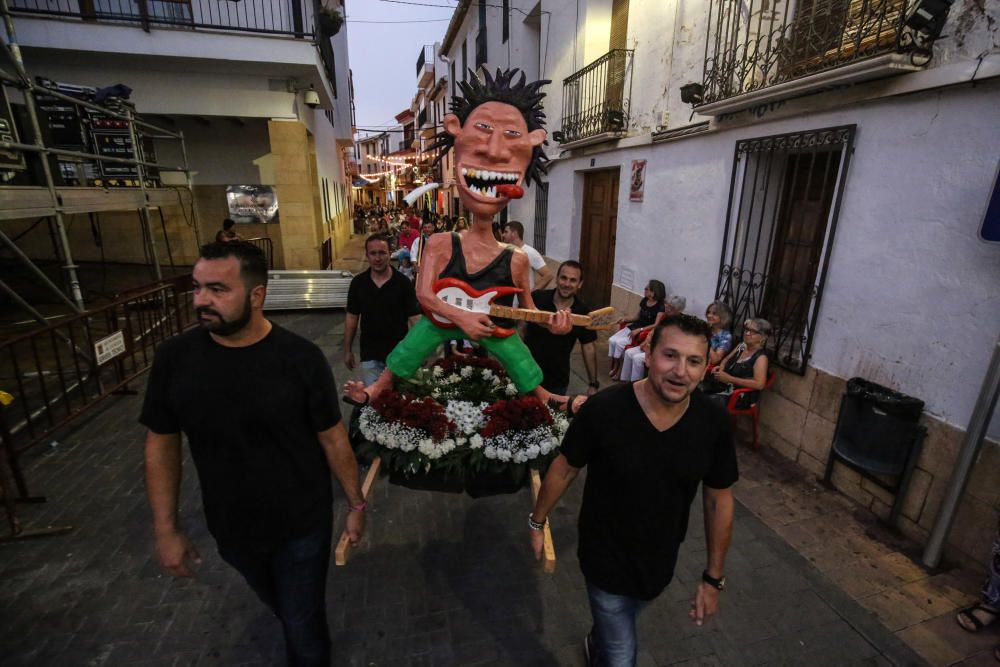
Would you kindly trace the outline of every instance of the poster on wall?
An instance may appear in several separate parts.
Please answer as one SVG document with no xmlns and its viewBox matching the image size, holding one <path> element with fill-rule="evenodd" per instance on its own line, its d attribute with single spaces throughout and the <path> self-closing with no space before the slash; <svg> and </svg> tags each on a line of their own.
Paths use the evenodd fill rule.
<svg viewBox="0 0 1000 667">
<path fill-rule="evenodd" d="M 644 191 L 646 160 L 632 160 L 630 188 L 630 201 L 639 202 L 643 202 Z"/>
<path fill-rule="evenodd" d="M 278 199 L 273 187 L 265 185 L 235 185 L 226 187 L 226 193 L 229 217 L 237 223 L 254 223 L 275 224 L 279 222 Z"/>
</svg>

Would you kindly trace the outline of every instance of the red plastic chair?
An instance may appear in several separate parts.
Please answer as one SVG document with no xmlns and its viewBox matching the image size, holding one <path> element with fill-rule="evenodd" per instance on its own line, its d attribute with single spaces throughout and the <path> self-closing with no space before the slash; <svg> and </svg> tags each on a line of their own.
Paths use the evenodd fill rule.
<svg viewBox="0 0 1000 667">
<path fill-rule="evenodd" d="M 746 408 L 737 408 L 736 406 L 740 396 L 744 394 L 755 390 L 748 388 L 738 388 L 730 396 L 727 406 L 727 410 L 731 417 L 735 417 L 741 415 L 748 415 L 752 418 L 753 433 L 752 446 L 754 450 L 759 449 L 758 431 L 759 421 L 759 401 Z M 765 385 L 760 391 L 762 392 L 770 388 L 774 381 L 776 376 L 776 372 L 770 369 Z"/>
</svg>

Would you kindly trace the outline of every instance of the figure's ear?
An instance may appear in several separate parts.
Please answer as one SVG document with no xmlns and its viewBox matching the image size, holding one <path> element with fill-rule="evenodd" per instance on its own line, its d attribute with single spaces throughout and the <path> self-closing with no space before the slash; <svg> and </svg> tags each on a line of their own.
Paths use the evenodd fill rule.
<svg viewBox="0 0 1000 667">
<path fill-rule="evenodd" d="M 443 125 L 446 132 L 454 137 L 458 137 L 461 134 L 462 126 L 461 122 L 454 113 L 448 113 L 443 118 Z"/>
<path fill-rule="evenodd" d="M 536 129 L 536 130 L 529 132 L 528 136 L 532 146 L 536 146 L 540 145 L 545 141 L 547 136 L 547 132 L 543 129 Z"/>
</svg>

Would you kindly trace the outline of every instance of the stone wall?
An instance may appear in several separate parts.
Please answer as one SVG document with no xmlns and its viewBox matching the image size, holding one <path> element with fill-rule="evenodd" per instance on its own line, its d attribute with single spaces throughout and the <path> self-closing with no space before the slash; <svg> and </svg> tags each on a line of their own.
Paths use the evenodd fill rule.
<svg viewBox="0 0 1000 667">
<path fill-rule="evenodd" d="M 846 389 L 847 380 L 809 366 L 804 376 L 778 369 L 777 378 L 771 390 L 764 394 L 761 405 L 761 442 L 822 478 L 831 447 L 841 399 Z M 898 519 L 898 527 L 907 536 L 924 545 L 936 519 L 962 443 L 964 431 L 925 413 L 920 419 L 928 432 Z M 945 551 L 946 558 L 966 562 L 978 568 L 987 562 L 1000 511 L 1000 443 L 988 440 L 984 444 L 961 502 Z M 851 469 L 838 463 L 834 469 L 832 481 L 835 488 L 884 519 L 888 517 L 893 495 Z"/>
</svg>

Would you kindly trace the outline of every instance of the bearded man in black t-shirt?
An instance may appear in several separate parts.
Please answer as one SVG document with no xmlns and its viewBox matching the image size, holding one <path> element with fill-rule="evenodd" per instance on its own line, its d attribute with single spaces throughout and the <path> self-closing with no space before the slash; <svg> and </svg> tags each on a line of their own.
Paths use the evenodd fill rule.
<svg viewBox="0 0 1000 667">
<path fill-rule="evenodd" d="M 705 517 L 707 562 L 689 614 L 699 626 L 717 610 L 720 592 L 725 585 L 724 562 L 731 538 L 734 506 L 731 487 L 739 478 L 729 419 L 723 410 L 696 390 L 706 371 L 711 330 L 705 321 L 680 313 L 663 319 L 653 332 L 647 361 L 650 376 L 633 384 L 618 385 L 589 398 L 573 421 L 545 478 L 529 521 L 532 547 L 539 558 L 543 547 L 543 528 L 550 511 L 584 466 L 589 467 L 579 521 L 578 555 L 587 586 L 594 625 L 584 644 L 589 663 L 619 667 L 634 665 L 637 649 L 635 619 L 638 612 L 665 589 L 672 578 L 679 548 L 686 535 L 691 504 L 701 484 Z"/>
<path fill-rule="evenodd" d="M 345 535 L 355 545 L 363 534 L 365 506 L 356 463 L 339 410 L 334 378 L 327 360 L 316 345 L 268 321 L 263 314 L 268 269 L 262 251 L 242 241 L 205 245 L 193 270 L 194 305 L 201 327 L 164 341 L 156 351 L 140 420 L 148 429 L 145 447 L 146 486 L 153 516 L 156 551 L 160 564 L 174 576 L 193 576 L 192 564 L 200 563 L 199 554 L 178 523 L 178 507 L 182 457 L 181 432 L 185 433 L 200 480 L 205 517 L 222 558 L 239 571 L 258 596 L 281 619 L 289 665 L 330 665 L 330 644 L 325 605 L 325 591 L 332 536 L 332 470 L 350 502 Z"/>
</svg>

